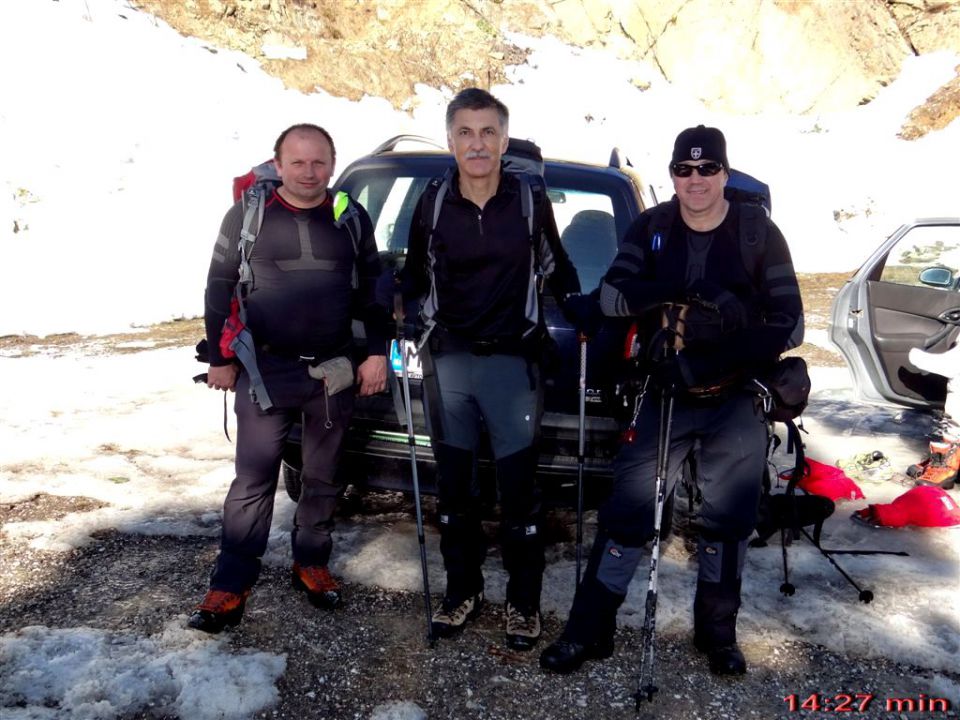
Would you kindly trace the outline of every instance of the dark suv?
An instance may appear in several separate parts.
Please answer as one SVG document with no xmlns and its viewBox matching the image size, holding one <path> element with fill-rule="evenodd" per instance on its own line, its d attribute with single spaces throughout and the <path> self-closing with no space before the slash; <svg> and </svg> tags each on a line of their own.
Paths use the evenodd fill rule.
<svg viewBox="0 0 960 720">
<path fill-rule="evenodd" d="M 616 148 L 605 166 L 547 159 L 544 174 L 562 242 L 578 272 L 584 293 L 596 287 L 615 255 L 628 227 L 648 205 L 644 183 Z M 402 267 L 413 213 L 426 184 L 453 164 L 452 156 L 433 142 L 413 136 L 397 136 L 350 165 L 339 178 L 334 189 L 346 191 L 366 208 L 373 222 L 385 272 Z M 411 486 L 410 453 L 399 384 L 400 354 L 394 346 L 391 361 L 394 369 L 388 391 L 369 398 L 358 398 L 341 465 L 341 480 L 354 486 L 409 490 Z M 578 476 L 579 350 L 575 331 L 562 316 L 553 297 L 545 293 L 543 303 L 546 324 L 559 352 L 547 375 L 539 473 L 547 489 L 572 485 Z M 585 486 L 595 488 L 609 479 L 618 431 L 616 382 L 626 329 L 622 322 L 612 321 L 588 345 L 586 396 L 586 432 Z M 434 462 L 420 400 L 420 380 L 411 379 L 416 448 L 424 492 L 435 492 Z M 288 491 L 295 499 L 299 494 L 299 444 L 294 433 L 282 470 Z M 429 144 L 429 149 L 398 151 L 398 144 L 410 141 Z M 481 472 L 492 473 L 492 457 L 481 458 Z M 357 325 L 354 330 L 360 338 L 363 330 Z"/>
</svg>

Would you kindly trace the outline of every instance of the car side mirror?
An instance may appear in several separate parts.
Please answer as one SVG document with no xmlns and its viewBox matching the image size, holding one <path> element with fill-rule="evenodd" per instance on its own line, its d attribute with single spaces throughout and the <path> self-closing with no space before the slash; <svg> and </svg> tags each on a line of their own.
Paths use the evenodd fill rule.
<svg viewBox="0 0 960 720">
<path fill-rule="evenodd" d="M 919 283 L 929 286 L 938 288 L 951 289 L 954 285 L 954 278 L 953 273 L 949 268 L 943 267 L 931 267 L 923 269 L 918 276 Z"/>
</svg>

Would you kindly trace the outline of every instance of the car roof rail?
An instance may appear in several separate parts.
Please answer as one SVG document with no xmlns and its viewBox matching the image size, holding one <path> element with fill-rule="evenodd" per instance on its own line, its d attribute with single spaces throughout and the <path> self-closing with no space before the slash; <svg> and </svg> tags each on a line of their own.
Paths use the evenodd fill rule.
<svg viewBox="0 0 960 720">
<path fill-rule="evenodd" d="M 609 165 L 614 168 L 620 169 L 624 167 L 633 167 L 632 163 L 622 152 L 619 147 L 614 147 L 611 153 Z"/>
<path fill-rule="evenodd" d="M 448 151 L 447 147 L 440 144 L 434 140 L 424 136 L 409 134 L 400 134 L 389 139 L 376 148 L 371 154 L 377 155 L 395 150 L 396 146 L 403 142 L 417 142 L 428 145 L 444 151 Z"/>
</svg>

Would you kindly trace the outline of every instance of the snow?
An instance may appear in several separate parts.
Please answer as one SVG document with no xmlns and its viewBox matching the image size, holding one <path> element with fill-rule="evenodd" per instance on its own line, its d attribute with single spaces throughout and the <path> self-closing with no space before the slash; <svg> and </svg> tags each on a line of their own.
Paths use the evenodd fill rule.
<svg viewBox="0 0 960 720">
<path fill-rule="evenodd" d="M 445 93 L 421 86 L 412 113 L 395 112 L 383 99 L 347 100 L 286 90 L 246 56 L 180 36 L 162 23 L 113 0 L 8 0 L 0 5 L 0 63 L 29 71 L 0 74 L 0 241 L 5 251 L 0 273 L 0 333 L 107 332 L 200 313 L 209 251 L 229 200 L 230 178 L 269 156 L 275 136 L 284 126 L 307 119 L 325 125 L 337 140 L 340 167 L 393 134 L 407 132 L 442 138 Z M 512 85 L 493 89 L 511 107 L 513 135 L 535 138 L 549 155 L 605 162 L 614 144 L 624 149 L 662 198 L 670 194 L 666 166 L 674 136 L 683 127 L 705 121 L 724 129 L 733 165 L 767 180 L 775 189 L 774 211 L 801 271 L 850 272 L 897 224 L 920 215 L 957 215 L 953 171 L 960 146 L 960 122 L 912 144 L 895 138 L 904 115 L 948 78 L 960 58 L 947 52 L 908 59 L 900 77 L 867 106 L 823 117 L 729 116 L 711 113 L 640 64 L 616 60 L 598 51 L 572 50 L 553 40 L 515 37 L 534 51 L 529 65 L 511 70 Z M 98 499 L 105 507 L 55 520 L 10 523 L 2 530 L 39 549 L 64 550 L 84 545 L 103 528 L 143 534 L 217 535 L 223 496 L 232 477 L 232 447 L 221 434 L 222 397 L 188 383 L 197 369 L 191 353 L 178 349 L 99 357 L 0 357 L 4 402 L 0 407 L 0 502 L 17 502 L 38 492 Z M 906 551 L 910 557 L 841 555 L 836 561 L 877 598 L 869 606 L 808 542 L 790 548 L 793 598 L 778 593 L 782 572 L 778 545 L 748 552 L 741 626 L 745 635 L 803 639 L 852 656 L 893 658 L 929 670 L 930 696 L 958 697 L 960 687 L 942 672 L 954 670 L 960 644 L 955 608 L 960 562 L 960 530 L 869 530 L 849 522 L 850 513 L 868 503 L 889 502 L 906 488 L 890 482 L 861 482 L 866 500 L 841 504 L 824 529 L 825 547 Z M 79 718 L 106 718 L 152 706 L 190 707 L 192 717 L 250 718 L 272 704 L 285 659 L 265 653 L 236 653 L 226 641 L 183 631 L 183 618 L 175 618 L 158 638 L 86 628 L 30 627 L 0 638 L 0 699 L 10 720 L 59 717 L 56 705 Z M 805 416 L 809 457 L 826 462 L 880 448 L 899 469 L 916 460 L 931 422 L 918 413 L 865 406 L 853 401 L 847 369 L 814 368 L 814 397 Z M 418 546 L 414 523 L 340 524 L 332 570 L 352 582 L 414 592 L 421 587 Z M 658 630 L 686 631 L 696 572 L 682 551 L 667 549 L 661 561 Z M 544 582 L 543 610 L 566 614 L 571 601 L 573 561 L 553 547 Z M 294 505 L 280 492 L 265 563 L 286 567 Z M 646 572 L 636 578 L 618 621 L 636 628 L 642 622 Z M 417 704 L 401 698 L 372 712 L 376 720 L 425 718 Z M 489 598 L 503 603 L 506 576 L 498 562 L 485 564 Z M 431 577 L 443 577 L 438 536 L 426 529 Z M 592 78 L 569 94 L 570 77 Z M 835 209 L 852 213 L 850 220 L 834 221 Z M 650 81 L 644 92 L 631 82 Z"/>
<path fill-rule="evenodd" d="M 223 647 L 226 639 L 200 635 L 172 622 L 158 638 L 146 638 L 89 628 L 54 629 L 37 626 L 24 627 L 14 636 L 0 637 L 0 660 L 6 669 L 0 677 L 0 696 L 7 720 L 38 720 L 68 716 L 90 720 L 110 720 L 123 713 L 150 709 L 202 720 L 238 720 L 274 704 L 278 694 L 274 684 L 285 668 L 285 658 L 262 652 L 233 653 Z"/>
</svg>

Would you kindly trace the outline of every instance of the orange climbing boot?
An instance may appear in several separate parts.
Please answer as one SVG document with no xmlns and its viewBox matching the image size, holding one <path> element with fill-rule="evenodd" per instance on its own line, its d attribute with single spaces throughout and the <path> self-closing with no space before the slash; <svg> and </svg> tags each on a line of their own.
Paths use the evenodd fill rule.
<svg viewBox="0 0 960 720">
<path fill-rule="evenodd" d="M 949 442 L 935 442 L 930 442 L 930 459 L 919 465 L 911 466 L 910 470 L 917 468 L 915 477 L 917 485 L 937 486 L 945 490 L 952 489 L 955 485 L 960 465 L 960 444 Z"/>
</svg>

